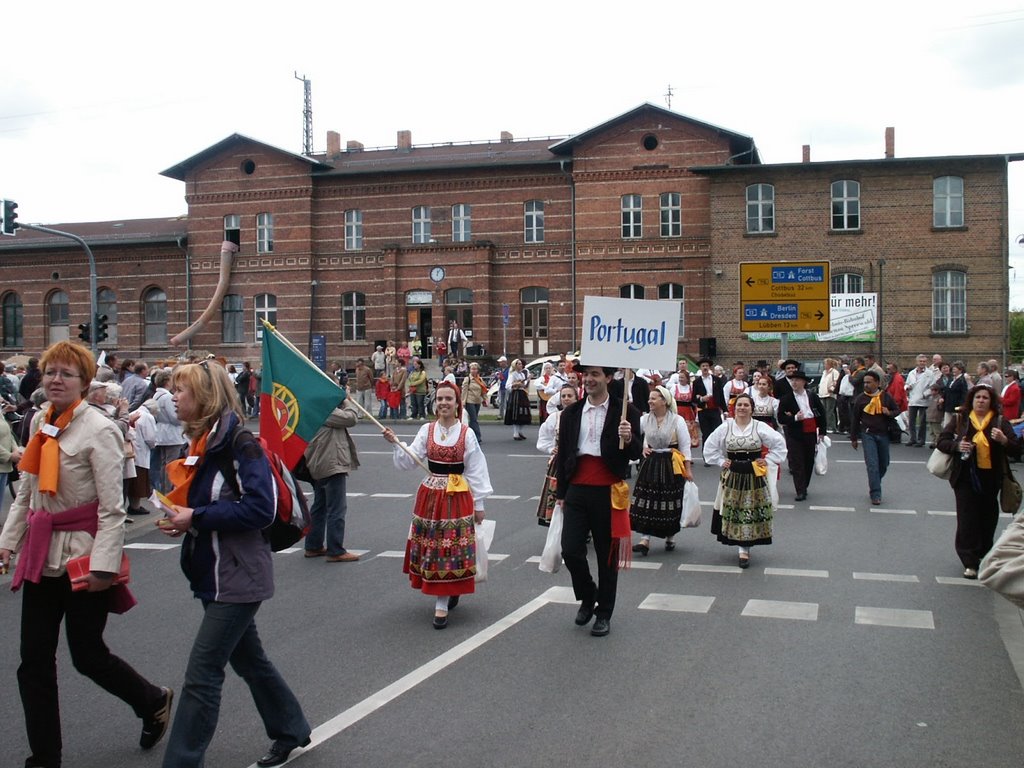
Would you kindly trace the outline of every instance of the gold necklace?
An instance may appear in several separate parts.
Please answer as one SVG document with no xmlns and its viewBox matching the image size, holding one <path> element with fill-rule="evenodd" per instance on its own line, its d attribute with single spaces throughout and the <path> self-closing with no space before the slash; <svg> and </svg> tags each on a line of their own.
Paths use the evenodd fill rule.
<svg viewBox="0 0 1024 768">
<path fill-rule="evenodd" d="M 449 435 L 455 424 L 448 426 L 443 425 L 440 421 L 437 422 L 440 432 L 442 441 L 447 441 Z"/>
</svg>

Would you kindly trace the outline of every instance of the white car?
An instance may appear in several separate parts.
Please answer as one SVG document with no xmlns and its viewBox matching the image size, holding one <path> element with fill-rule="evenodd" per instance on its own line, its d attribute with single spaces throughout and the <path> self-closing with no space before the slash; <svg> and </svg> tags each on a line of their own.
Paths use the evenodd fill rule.
<svg viewBox="0 0 1024 768">
<path fill-rule="evenodd" d="M 524 369 L 530 374 L 529 391 L 531 406 L 536 407 L 539 400 L 537 392 L 537 387 L 540 381 L 544 363 L 550 362 L 556 367 L 559 360 L 559 356 L 553 356 L 549 355 L 535 359 L 525 364 Z M 497 407 L 499 386 L 497 382 L 488 389 L 486 401 L 493 407 Z"/>
</svg>

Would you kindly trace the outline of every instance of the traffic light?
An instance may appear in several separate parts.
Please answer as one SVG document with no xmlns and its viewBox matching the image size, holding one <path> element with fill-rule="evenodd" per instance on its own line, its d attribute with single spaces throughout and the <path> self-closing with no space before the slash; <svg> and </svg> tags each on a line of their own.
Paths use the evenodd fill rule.
<svg viewBox="0 0 1024 768">
<path fill-rule="evenodd" d="M 91 341 L 91 323 L 81 323 L 78 325 L 79 331 L 78 338 L 87 343 Z"/>
<path fill-rule="evenodd" d="M 94 323 L 95 333 L 95 338 L 98 343 L 102 342 L 108 338 L 108 316 L 105 314 L 96 314 Z"/>
<path fill-rule="evenodd" d="M 18 225 L 16 220 L 18 204 L 12 200 L 2 200 L 2 220 L 0 220 L 0 232 L 5 235 L 14 236 Z"/>
</svg>

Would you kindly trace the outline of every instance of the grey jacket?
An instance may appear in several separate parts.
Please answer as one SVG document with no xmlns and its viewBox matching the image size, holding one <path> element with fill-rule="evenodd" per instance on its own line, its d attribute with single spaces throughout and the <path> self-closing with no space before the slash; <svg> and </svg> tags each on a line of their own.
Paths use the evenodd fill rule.
<svg viewBox="0 0 1024 768">
<path fill-rule="evenodd" d="M 1019 514 L 1009 525 L 983 560 L 980 567 L 980 580 L 986 587 L 1001 594 L 1024 610 L 1024 515 Z"/>
<path fill-rule="evenodd" d="M 348 432 L 348 428 L 355 426 L 358 420 L 356 409 L 344 401 L 339 407 L 335 408 L 307 446 L 304 455 L 309 471 L 314 480 L 320 480 L 338 474 L 347 473 L 359 467 L 359 463 L 355 445 Z"/>
</svg>

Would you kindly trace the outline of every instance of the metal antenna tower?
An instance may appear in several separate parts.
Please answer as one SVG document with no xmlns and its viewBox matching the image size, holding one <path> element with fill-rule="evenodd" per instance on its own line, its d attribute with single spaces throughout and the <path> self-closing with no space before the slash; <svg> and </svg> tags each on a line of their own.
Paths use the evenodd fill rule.
<svg viewBox="0 0 1024 768">
<path fill-rule="evenodd" d="M 295 70 L 294 77 L 302 82 L 304 87 L 303 131 L 303 154 L 308 156 L 312 154 L 313 150 L 312 129 L 311 81 L 303 75 L 301 78 Z"/>
<path fill-rule="evenodd" d="M 673 89 L 670 83 L 667 87 L 667 91 L 664 95 L 666 102 L 668 108 L 671 109 L 671 104 L 673 93 Z"/>
</svg>

